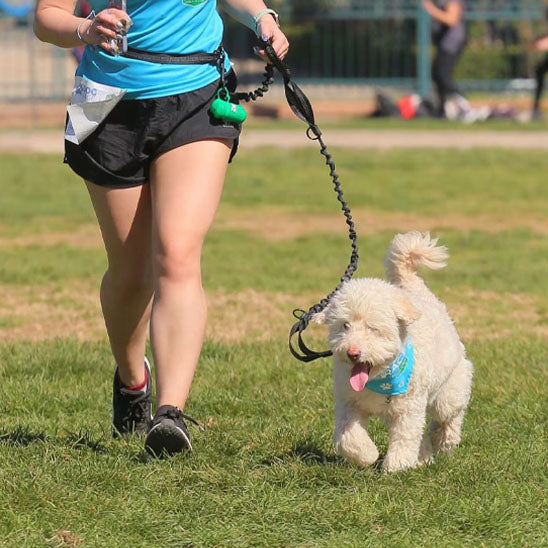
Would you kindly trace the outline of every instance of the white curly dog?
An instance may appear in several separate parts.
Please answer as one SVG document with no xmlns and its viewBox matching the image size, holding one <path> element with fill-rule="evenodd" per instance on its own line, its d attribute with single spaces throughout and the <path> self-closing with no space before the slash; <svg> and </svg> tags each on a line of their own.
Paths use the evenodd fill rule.
<svg viewBox="0 0 548 548">
<path fill-rule="evenodd" d="M 326 309 L 315 316 L 314 321 L 327 325 L 329 330 L 329 344 L 334 356 L 334 379 L 335 413 L 334 444 L 337 453 L 360 466 L 369 466 L 377 461 L 380 452 L 366 431 L 369 418 L 374 415 L 382 417 L 389 428 L 389 446 L 381 468 L 391 472 L 414 467 L 431 461 L 436 452 L 446 452 L 459 445 L 464 415 L 469 401 L 473 374 L 473 365 L 466 357 L 465 349 L 444 304 L 437 299 L 417 274 L 418 266 L 423 265 L 433 270 L 445 267 L 449 252 L 427 233 L 410 232 L 395 236 L 387 253 L 385 264 L 390 283 L 374 278 L 362 278 L 345 282 L 329 303 Z M 427 412 L 431 419 L 426 433 Z"/>
</svg>

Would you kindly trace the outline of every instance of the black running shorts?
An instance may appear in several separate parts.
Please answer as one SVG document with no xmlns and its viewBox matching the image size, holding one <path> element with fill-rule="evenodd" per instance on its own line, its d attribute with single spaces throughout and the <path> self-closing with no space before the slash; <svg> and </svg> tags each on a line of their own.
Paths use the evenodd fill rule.
<svg viewBox="0 0 548 548">
<path fill-rule="evenodd" d="M 65 161 L 75 172 L 86 180 L 105 187 L 124 188 L 138 186 L 148 182 L 150 162 L 167 151 L 191 142 L 208 139 L 233 139 L 234 143 L 230 159 L 236 154 L 241 126 L 237 124 L 227 123 L 212 117 L 209 110 L 219 88 L 219 80 L 195 91 L 165 97 L 135 100 L 123 100 L 118 103 L 96 130 L 79 145 L 65 140 Z M 227 76 L 227 87 L 233 92 L 238 81 L 232 70 Z"/>
</svg>

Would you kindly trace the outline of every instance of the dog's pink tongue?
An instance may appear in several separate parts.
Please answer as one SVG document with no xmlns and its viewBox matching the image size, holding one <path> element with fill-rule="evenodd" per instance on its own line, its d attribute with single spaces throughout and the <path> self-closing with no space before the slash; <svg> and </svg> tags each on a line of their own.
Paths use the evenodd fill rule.
<svg viewBox="0 0 548 548">
<path fill-rule="evenodd" d="M 369 377 L 367 367 L 363 364 L 356 364 L 352 369 L 349 381 L 351 386 L 354 391 L 359 392 L 363 390 L 367 382 Z"/>
</svg>

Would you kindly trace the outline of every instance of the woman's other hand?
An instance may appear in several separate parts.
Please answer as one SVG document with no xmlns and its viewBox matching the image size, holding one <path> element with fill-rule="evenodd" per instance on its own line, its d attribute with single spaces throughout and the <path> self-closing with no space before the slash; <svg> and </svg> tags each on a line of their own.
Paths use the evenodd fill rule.
<svg viewBox="0 0 548 548">
<path fill-rule="evenodd" d="M 257 34 L 265 41 L 270 41 L 272 47 L 279 58 L 282 59 L 286 56 L 289 48 L 289 43 L 284 33 L 282 32 L 273 16 L 269 14 L 265 14 L 259 21 L 257 27 Z M 265 52 L 260 48 L 258 52 L 267 63 L 268 61 Z"/>
</svg>

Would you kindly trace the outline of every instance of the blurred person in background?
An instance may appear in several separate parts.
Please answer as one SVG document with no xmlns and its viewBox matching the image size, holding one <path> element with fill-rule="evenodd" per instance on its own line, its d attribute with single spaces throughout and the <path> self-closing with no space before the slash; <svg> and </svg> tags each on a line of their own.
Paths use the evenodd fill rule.
<svg viewBox="0 0 548 548">
<path fill-rule="evenodd" d="M 454 70 L 460 58 L 466 43 L 466 30 L 463 18 L 465 7 L 465 0 L 424 0 L 422 5 L 425 10 L 432 18 L 432 34 L 436 52 L 432 67 L 432 78 L 435 85 L 438 97 L 438 112 L 441 117 L 447 117 L 446 104 L 449 98 L 454 98 L 458 108 L 469 109 L 468 103 L 454 80 Z"/>
<path fill-rule="evenodd" d="M 548 72 L 548 53 L 547 53 L 541 61 L 536 65 L 535 69 L 536 87 L 535 85 L 534 99 L 532 113 L 532 119 L 542 119 L 540 104 L 544 88 L 544 81 L 546 72 Z M 532 49 L 536 51 L 548 52 L 548 41 L 548 35 L 544 35 L 535 40 L 532 45 Z M 548 22 L 548 0 L 545 0 L 546 8 L 546 12 L 545 17 Z"/>
</svg>

